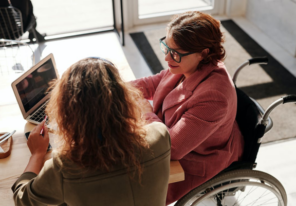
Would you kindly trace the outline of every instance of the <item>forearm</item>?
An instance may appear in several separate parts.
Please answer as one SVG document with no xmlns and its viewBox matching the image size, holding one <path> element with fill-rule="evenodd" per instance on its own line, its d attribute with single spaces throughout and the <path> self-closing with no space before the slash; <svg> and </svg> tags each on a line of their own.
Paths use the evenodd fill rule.
<svg viewBox="0 0 296 206">
<path fill-rule="evenodd" d="M 24 172 L 32 172 L 38 175 L 42 168 L 44 164 L 44 155 L 35 154 L 31 156 L 27 166 Z"/>
<path fill-rule="evenodd" d="M 141 90 L 143 94 L 145 99 L 152 100 L 155 92 L 162 78 L 165 74 L 166 73 L 164 69 L 162 72 L 152 76 L 147 77 L 143 77 L 143 78 L 132 81 L 130 83 L 134 86 Z"/>
</svg>

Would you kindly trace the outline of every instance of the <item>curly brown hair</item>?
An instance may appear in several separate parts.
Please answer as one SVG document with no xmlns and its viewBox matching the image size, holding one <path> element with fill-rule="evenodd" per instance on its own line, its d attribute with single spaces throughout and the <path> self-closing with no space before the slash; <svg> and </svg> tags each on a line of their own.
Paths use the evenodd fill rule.
<svg viewBox="0 0 296 206">
<path fill-rule="evenodd" d="M 198 11 L 190 11 L 174 16 L 172 20 L 167 27 L 167 31 L 171 33 L 174 41 L 182 50 L 190 52 L 201 52 L 208 47 L 209 51 L 207 56 L 199 63 L 206 64 L 210 62 L 216 64 L 219 60 L 223 60 L 226 54 L 222 43 L 224 43 L 223 35 L 220 29 L 220 22 L 209 15 Z"/>
<path fill-rule="evenodd" d="M 60 79 L 53 84 L 50 100 L 46 109 L 49 119 L 57 124 L 57 132 L 60 142 L 58 150 L 60 156 L 71 160 L 87 170 L 95 170 L 99 169 L 109 171 L 112 169 L 112 165 L 118 164 L 122 164 L 127 167 L 129 171 L 134 166 L 140 175 L 142 171 L 139 159 L 136 155 L 144 149 L 149 147 L 145 138 L 146 132 L 143 126 L 145 124 L 141 118 L 141 109 L 137 102 L 138 98 L 142 98 L 141 92 L 128 83 L 123 82 L 117 69 L 111 62 L 100 58 L 87 58 L 77 62 L 67 69 Z"/>
</svg>

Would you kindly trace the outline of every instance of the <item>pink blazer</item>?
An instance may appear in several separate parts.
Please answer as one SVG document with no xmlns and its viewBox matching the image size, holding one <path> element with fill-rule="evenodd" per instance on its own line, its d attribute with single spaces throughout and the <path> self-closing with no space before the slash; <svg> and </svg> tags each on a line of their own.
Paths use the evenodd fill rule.
<svg viewBox="0 0 296 206">
<path fill-rule="evenodd" d="M 153 100 L 153 113 L 146 114 L 146 118 L 149 122 L 156 121 L 163 122 L 167 125 L 171 138 L 171 160 L 179 160 L 186 174 L 198 176 L 197 180 L 188 187 L 189 189 L 199 185 L 211 178 L 227 167 L 233 162 L 239 160 L 242 155 L 243 149 L 243 138 L 235 120 L 237 107 L 237 98 L 234 86 L 232 81 L 222 61 L 216 65 L 208 64 L 198 70 L 176 87 L 175 87 L 183 75 L 174 75 L 168 70 L 164 70 L 156 75 L 139 79 L 132 82 L 135 86 L 142 90 L 145 98 L 149 100 Z"/>
</svg>

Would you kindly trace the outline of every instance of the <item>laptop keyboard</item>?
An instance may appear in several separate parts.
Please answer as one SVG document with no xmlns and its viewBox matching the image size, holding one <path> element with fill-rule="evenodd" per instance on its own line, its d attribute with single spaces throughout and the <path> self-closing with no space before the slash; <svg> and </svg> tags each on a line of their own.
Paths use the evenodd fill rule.
<svg viewBox="0 0 296 206">
<path fill-rule="evenodd" d="M 47 105 L 48 101 L 46 102 L 33 113 L 30 117 L 30 119 L 38 122 L 42 122 L 44 120 L 45 116 L 45 109 Z M 46 122 L 47 124 L 48 122 L 48 118 Z"/>
</svg>

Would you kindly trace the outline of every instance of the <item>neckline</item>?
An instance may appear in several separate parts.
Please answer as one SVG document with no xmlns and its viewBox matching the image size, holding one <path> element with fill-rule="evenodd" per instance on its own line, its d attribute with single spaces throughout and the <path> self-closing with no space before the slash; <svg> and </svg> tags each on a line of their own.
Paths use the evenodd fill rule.
<svg viewBox="0 0 296 206">
<path fill-rule="evenodd" d="M 180 85 L 186 78 L 184 75 L 182 77 L 178 82 L 176 86 L 176 87 Z"/>
</svg>

